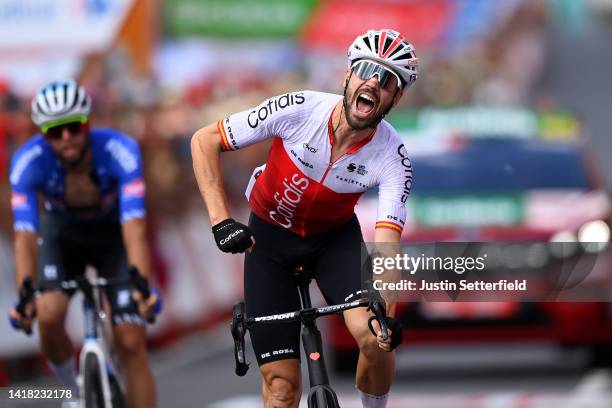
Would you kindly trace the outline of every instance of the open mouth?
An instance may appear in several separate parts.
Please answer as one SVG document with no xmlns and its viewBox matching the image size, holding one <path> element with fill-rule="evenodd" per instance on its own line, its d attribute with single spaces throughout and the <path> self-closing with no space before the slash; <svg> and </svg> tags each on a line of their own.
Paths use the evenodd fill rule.
<svg viewBox="0 0 612 408">
<path fill-rule="evenodd" d="M 362 93 L 358 95 L 356 102 L 356 108 L 359 113 L 366 115 L 370 114 L 374 109 L 376 105 L 376 100 L 373 96 L 366 93 Z"/>
</svg>

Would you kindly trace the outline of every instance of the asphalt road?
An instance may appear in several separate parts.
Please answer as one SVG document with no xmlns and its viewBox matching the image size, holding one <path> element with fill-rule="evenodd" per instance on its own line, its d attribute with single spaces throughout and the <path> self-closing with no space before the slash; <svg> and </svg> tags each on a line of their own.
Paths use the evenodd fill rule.
<svg viewBox="0 0 612 408">
<path fill-rule="evenodd" d="M 586 355 L 580 351 L 562 351 L 548 346 L 525 345 L 496 347 L 486 346 L 427 348 L 422 347 L 402 352 L 398 357 L 398 373 L 388 408 L 421 407 L 507 407 L 612 407 L 612 374 L 604 370 L 589 370 L 585 365 Z M 192 339 L 193 343 L 184 350 L 185 354 L 175 361 L 176 366 L 166 365 L 157 373 L 161 406 L 232 408 L 261 407 L 259 374 L 255 366 L 242 378 L 233 375 L 233 355 L 231 350 L 210 348 L 206 351 L 197 351 L 197 339 Z M 343 407 L 361 407 L 354 388 L 354 378 L 350 375 L 333 374 L 331 380 Z M 189 360 L 188 353 L 195 353 L 196 357 Z M 307 386 L 307 373 L 303 370 L 304 381 Z M 250 361 L 255 361 L 251 354 Z"/>
<path fill-rule="evenodd" d="M 477 407 L 481 408 L 538 407 L 572 408 L 577 407 L 612 407 L 612 374 L 605 370 L 590 370 L 585 365 L 585 354 L 580 351 L 563 351 L 546 346 L 534 345 L 507 345 L 495 347 L 479 345 L 468 347 L 413 348 L 398 354 L 398 372 L 388 408 L 423 407 L 433 408 L 440 407 Z M 166 350 L 152 354 L 152 362 L 157 383 L 160 407 L 193 408 L 201 407 L 228 408 L 262 407 L 259 374 L 255 364 L 244 378 L 233 374 L 233 353 L 229 346 L 229 335 L 224 324 L 217 332 L 193 336 Z M 332 374 L 331 381 L 343 407 L 360 407 L 354 387 L 354 378 L 350 375 Z M 0 397 L 0 407 L 56 408 L 62 405 L 56 401 L 9 401 Z M 57 386 L 51 378 L 41 378 L 32 382 L 14 385 L 29 387 Z M 307 374 L 303 372 L 304 383 L 307 387 Z M 256 361 L 251 353 L 248 361 Z"/>
</svg>

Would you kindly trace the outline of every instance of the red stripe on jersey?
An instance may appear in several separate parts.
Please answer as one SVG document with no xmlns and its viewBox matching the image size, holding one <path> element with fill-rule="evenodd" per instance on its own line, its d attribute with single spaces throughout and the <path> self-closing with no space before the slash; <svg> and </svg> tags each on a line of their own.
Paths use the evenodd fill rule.
<svg viewBox="0 0 612 408">
<path fill-rule="evenodd" d="M 228 151 L 232 150 L 228 142 L 225 130 L 221 119 L 217 123 L 217 125 L 218 129 L 221 135 L 221 139 L 224 149 L 224 151 Z"/>
<path fill-rule="evenodd" d="M 335 160 L 333 161 L 335 162 L 337 161 L 346 154 L 353 154 L 357 152 L 361 148 L 371 141 L 373 137 L 376 132 L 377 128 L 374 128 L 366 138 L 356 144 L 352 146 Z M 335 107 L 330 116 L 328 123 L 328 134 L 331 146 L 333 151 L 333 149 L 335 136 L 333 126 L 332 120 Z M 331 163 L 331 156 L 330 161 Z"/>
<path fill-rule="evenodd" d="M 379 221 L 378 223 L 377 221 L 375 228 L 385 228 L 394 230 L 400 233 L 402 233 L 403 228 L 397 224 L 390 222 L 383 221 Z"/>
<path fill-rule="evenodd" d="M 287 229 L 302 236 L 309 236 L 324 232 L 349 221 L 354 214 L 354 207 L 362 193 L 338 193 L 325 186 L 318 181 L 308 178 L 292 161 L 286 152 L 281 138 L 275 138 L 269 154 L 265 170 L 258 178 L 249 199 L 249 203 L 252 210 L 256 215 L 270 223 Z"/>
</svg>

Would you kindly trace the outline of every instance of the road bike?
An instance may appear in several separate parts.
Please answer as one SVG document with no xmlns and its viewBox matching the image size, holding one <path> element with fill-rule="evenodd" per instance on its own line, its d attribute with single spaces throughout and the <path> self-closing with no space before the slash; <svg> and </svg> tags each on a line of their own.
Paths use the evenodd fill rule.
<svg viewBox="0 0 612 408">
<path fill-rule="evenodd" d="M 124 284 L 130 282 L 142 295 L 145 300 L 150 296 L 150 292 L 147 279 L 141 276 L 135 268 L 131 268 L 129 277 L 115 278 L 108 278 L 86 275 L 73 279 L 60 282 L 61 288 L 65 290 L 79 290 L 83 295 L 83 309 L 85 321 L 85 337 L 79 360 L 79 372 L 77 378 L 79 389 L 81 408 L 124 408 L 124 384 L 113 348 L 107 323 L 109 318 L 102 304 L 102 290 L 110 286 Z M 32 301 L 37 291 L 34 287 L 31 278 L 26 278 L 23 282 L 16 310 L 23 316 L 27 304 Z M 147 320 L 151 323 L 155 321 L 153 317 Z M 31 334 L 31 328 L 25 334 Z"/>
<path fill-rule="evenodd" d="M 250 367 L 246 361 L 245 348 L 245 336 L 247 331 L 256 325 L 295 322 L 301 322 L 302 340 L 302 345 L 307 358 L 310 388 L 307 400 L 308 408 L 334 408 L 339 407 L 337 396 L 330 384 L 323 354 L 321 334 L 316 325 L 316 319 L 322 316 L 342 313 L 343 311 L 359 307 L 366 307 L 375 314 L 368 321 L 368 325 L 372 334 L 376 336 L 372 323 L 373 319 L 379 322 L 383 339 L 387 340 L 389 335 L 384 302 L 376 291 L 371 286 L 357 294 L 360 298 L 350 302 L 316 308 L 312 307 L 309 289 L 310 283 L 313 277 L 312 272 L 303 266 L 298 266 L 294 272 L 294 278 L 300 298 L 301 309 L 297 311 L 266 316 L 247 317 L 245 303 L 240 301 L 234 305 L 231 327 L 231 331 L 234 341 L 235 373 L 239 376 L 244 376 Z"/>
</svg>

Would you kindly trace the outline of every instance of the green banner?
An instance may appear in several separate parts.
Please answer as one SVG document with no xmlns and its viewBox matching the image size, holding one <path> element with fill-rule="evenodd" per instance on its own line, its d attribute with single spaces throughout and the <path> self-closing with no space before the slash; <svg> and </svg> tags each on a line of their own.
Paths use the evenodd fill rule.
<svg viewBox="0 0 612 408">
<path fill-rule="evenodd" d="M 166 3 L 166 25 L 170 33 L 179 36 L 191 36 L 196 35 L 229 38 L 281 38 L 295 36 L 311 13 L 318 0 L 171 0 Z"/>
<path fill-rule="evenodd" d="M 572 115 L 564 112 L 542 113 L 527 109 L 516 108 L 473 107 L 446 108 L 429 107 L 416 111 L 399 111 L 391 113 L 386 119 L 404 136 L 410 138 L 426 137 L 430 139 L 436 135 L 443 137 L 450 134 L 459 133 L 467 137 L 476 138 L 480 137 L 521 138 L 525 139 L 538 138 L 561 140 L 574 140 L 580 135 L 580 124 Z"/>
<path fill-rule="evenodd" d="M 518 194 L 510 194 L 506 195 L 488 195 L 432 196 L 414 195 L 407 203 L 417 225 L 431 227 L 468 227 L 517 225 L 523 221 L 524 213 L 524 206 L 523 197 Z"/>
</svg>

